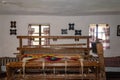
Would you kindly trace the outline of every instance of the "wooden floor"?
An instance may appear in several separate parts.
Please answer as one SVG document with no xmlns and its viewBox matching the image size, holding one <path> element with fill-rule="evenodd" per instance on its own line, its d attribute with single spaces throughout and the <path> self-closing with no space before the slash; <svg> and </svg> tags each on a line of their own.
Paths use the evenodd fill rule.
<svg viewBox="0 0 120 80">
<path fill-rule="evenodd" d="M 120 78 L 107 78 L 107 80 L 120 80 Z M 5 78 L 1 78 L 0 80 L 8 80 Z"/>
<path fill-rule="evenodd" d="M 107 80 L 120 80 L 120 72 L 107 72 L 106 74 Z M 0 80 L 8 80 L 6 78 L 6 74 L 3 74 L 1 75 L 0 76 L 1 77 Z"/>
</svg>

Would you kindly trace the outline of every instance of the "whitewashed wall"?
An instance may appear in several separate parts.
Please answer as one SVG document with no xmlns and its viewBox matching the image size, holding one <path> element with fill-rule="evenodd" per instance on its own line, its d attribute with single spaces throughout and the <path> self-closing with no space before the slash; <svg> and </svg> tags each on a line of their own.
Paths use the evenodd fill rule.
<svg viewBox="0 0 120 80">
<path fill-rule="evenodd" d="M 27 35 L 27 32 L 28 24 L 34 23 L 32 24 L 42 24 L 46 23 L 50 24 L 50 31 L 51 35 L 61 35 L 61 29 L 68 29 L 68 24 L 71 23 L 75 23 L 75 29 L 81 29 L 82 31 L 82 35 L 88 35 L 88 28 L 89 24 L 96 23 L 96 24 L 103 23 L 109 24 L 110 28 L 110 49 L 105 51 L 105 56 L 119 56 L 120 54 L 120 37 L 116 36 L 117 26 L 118 25 L 120 24 L 120 15 L 103 15 L 97 16 L 99 15 L 91 16 L 45 16 L 23 15 L 0 15 L 0 46 L 0 56 L 14 56 L 13 53 L 17 52 L 16 48 L 18 47 L 18 38 L 17 40 L 16 36 L 8 34 L 10 33 L 10 21 L 14 21 L 14 19 L 17 23 L 17 31 L 18 35 Z M 69 31 L 67 35 L 74 35 L 73 31 Z"/>
</svg>

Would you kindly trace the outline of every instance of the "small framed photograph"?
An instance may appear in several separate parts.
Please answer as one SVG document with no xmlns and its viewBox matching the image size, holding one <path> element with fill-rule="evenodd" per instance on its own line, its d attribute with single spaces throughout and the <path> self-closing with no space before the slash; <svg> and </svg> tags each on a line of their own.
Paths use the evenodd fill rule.
<svg viewBox="0 0 120 80">
<path fill-rule="evenodd" d="M 117 36 L 120 36 L 120 25 L 118 25 L 117 28 Z"/>
</svg>

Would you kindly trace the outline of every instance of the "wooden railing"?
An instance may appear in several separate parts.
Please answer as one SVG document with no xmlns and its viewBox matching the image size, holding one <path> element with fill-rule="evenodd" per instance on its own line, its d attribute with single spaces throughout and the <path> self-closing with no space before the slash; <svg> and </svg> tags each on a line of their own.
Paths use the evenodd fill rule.
<svg viewBox="0 0 120 80">
<path fill-rule="evenodd" d="M 77 48 L 81 50 L 81 49 L 86 51 L 87 50 L 89 54 L 90 47 L 89 46 L 89 38 L 92 36 L 17 36 L 17 37 L 19 40 L 19 47 L 16 49 L 20 51 L 20 54 L 22 54 L 23 50 L 28 50 L 28 49 L 32 50 L 35 49 L 33 50 L 37 49 L 35 50 L 43 49 L 44 46 L 48 46 L 53 48 L 54 47 L 60 47 L 64 48 L 65 47 L 66 48 L 67 46 L 70 50 L 71 49 Z M 66 40 L 71 39 L 69 40 L 74 40 L 75 42 L 70 44 L 62 44 L 58 43 L 60 44 L 56 44 L 42 45 L 24 45 L 23 42 L 24 39 L 34 39 L 35 38 L 40 38 L 53 39 L 51 40 L 56 41 L 60 39 L 64 40 L 65 39 Z M 85 42 L 81 42 L 81 40 L 85 40 Z M 76 41 L 80 43 L 74 43 L 77 42 Z M 86 47 L 83 47 L 84 46 Z"/>
<path fill-rule="evenodd" d="M 19 47 L 22 48 L 23 46 L 23 39 L 28 39 L 41 38 L 53 39 L 54 42 L 54 40 L 63 39 L 74 39 L 75 41 L 79 41 L 81 39 L 86 39 L 88 41 L 86 43 L 88 49 L 89 47 L 89 40 L 90 36 L 17 36 L 17 37 L 19 40 L 19 45 L 20 43 Z M 64 45 L 65 46 L 73 46 L 77 44 L 73 44 L 69 45 L 71 44 L 66 45 L 68 44 Z M 82 44 L 85 45 L 85 43 Z M 82 45 L 81 43 L 80 45 Z M 54 46 L 55 46 L 55 45 L 54 44 Z M 57 44 L 57 46 L 58 46 L 58 45 Z"/>
</svg>

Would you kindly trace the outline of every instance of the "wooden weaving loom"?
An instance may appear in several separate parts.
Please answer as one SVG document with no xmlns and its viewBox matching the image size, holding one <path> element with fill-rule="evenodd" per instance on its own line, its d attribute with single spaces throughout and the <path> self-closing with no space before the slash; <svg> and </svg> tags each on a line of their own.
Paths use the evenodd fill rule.
<svg viewBox="0 0 120 80">
<path fill-rule="evenodd" d="M 29 80 L 70 80 L 106 80 L 104 65 L 103 50 L 102 44 L 101 43 L 97 43 L 97 52 L 98 56 L 96 57 L 90 55 L 90 51 L 91 49 L 89 46 L 89 40 L 90 36 L 17 36 L 17 37 L 19 40 L 19 47 L 17 48 L 19 51 L 19 56 L 21 60 L 20 62 L 12 62 L 8 64 L 7 65 L 7 80 L 22 80 L 20 79 Z M 61 40 L 64 42 L 65 42 L 64 40 L 70 40 L 70 43 L 64 44 L 66 43 L 61 43 L 61 45 L 58 41 L 57 44 L 41 45 L 23 45 L 23 39 L 32 39 L 35 38 L 42 38 L 49 39 L 55 41 Z M 72 40 L 73 42 L 73 43 L 71 42 Z M 19 73 L 16 73 L 17 72 Z"/>
</svg>

